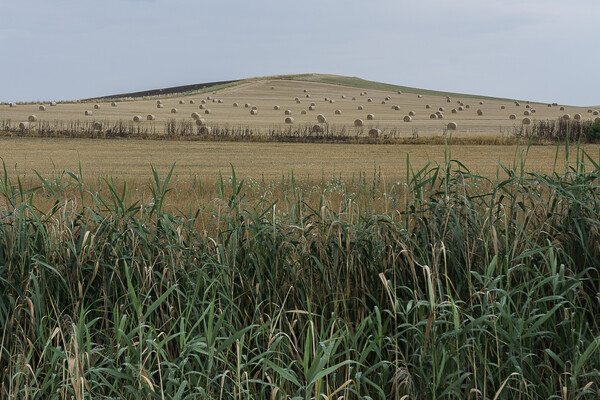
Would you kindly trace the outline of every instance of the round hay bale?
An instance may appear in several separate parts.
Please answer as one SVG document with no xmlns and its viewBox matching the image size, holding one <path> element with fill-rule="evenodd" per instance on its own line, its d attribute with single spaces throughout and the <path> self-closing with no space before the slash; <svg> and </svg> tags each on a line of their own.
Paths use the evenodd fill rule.
<svg viewBox="0 0 600 400">
<path fill-rule="evenodd" d="M 301 114 L 304 115 L 308 114 L 307 113 L 307 110 L 303 109 L 302 111 L 301 109 Z"/>
<path fill-rule="evenodd" d="M 456 130 L 458 126 L 456 122 L 449 122 L 447 126 L 447 129 L 450 130 Z"/>
<path fill-rule="evenodd" d="M 587 111 L 588 113 L 592 113 L 594 111 L 592 109 L 588 109 Z"/>
<path fill-rule="evenodd" d="M 258 110 L 257 106 L 252 106 L 251 109 L 254 110 Z"/>
<path fill-rule="evenodd" d="M 146 118 L 147 120 L 151 121 L 156 119 L 154 115 L 152 114 L 148 114 Z"/>
<path fill-rule="evenodd" d="M 331 99 L 329 100 L 330 104 L 336 103 L 335 102 L 335 100 Z"/>
<path fill-rule="evenodd" d="M 526 110 L 525 109 L 524 114 L 525 116 L 529 116 L 531 114 L 530 111 Z"/>
<path fill-rule="evenodd" d="M 477 111 L 477 115 L 480 116 L 482 116 L 484 114 L 483 111 L 484 110 L 478 109 Z"/>
<path fill-rule="evenodd" d="M 296 103 L 299 104 L 302 102 L 299 100 L 297 100 Z"/>
<path fill-rule="evenodd" d="M 280 110 L 280 106 L 279 105 L 275 105 L 274 108 L 274 110 Z"/>
<path fill-rule="evenodd" d="M 581 120 L 582 117 L 581 114 L 577 113 L 578 114 L 575 114 L 573 118 L 575 119 L 573 120 Z"/>
<path fill-rule="evenodd" d="M 381 137 L 381 130 L 377 128 L 373 128 L 369 130 L 368 134 L 370 138 L 378 138 L 380 135 Z"/>
<path fill-rule="evenodd" d="M 250 112 L 251 115 L 256 115 L 258 114 L 258 110 L 256 109 L 251 109 Z"/>
<path fill-rule="evenodd" d="M 457 109 L 452 109 L 451 112 L 452 114 L 456 114 L 457 113 Z"/>
<path fill-rule="evenodd" d="M 311 130 L 314 133 L 323 133 L 325 129 L 325 127 L 321 124 L 314 124 Z"/>
<path fill-rule="evenodd" d="M 157 108 L 159 108 L 159 109 L 164 107 L 165 106 L 161 103 L 159 103 L 158 105 L 157 103 Z"/>
<path fill-rule="evenodd" d="M 296 98 L 293 100 L 298 101 L 300 100 L 299 97 L 294 97 Z"/>
<path fill-rule="evenodd" d="M 46 109 L 47 108 L 43 105 L 41 105 L 38 107 L 39 111 L 45 111 Z"/>
<path fill-rule="evenodd" d="M 463 106 L 459 106 L 458 109 L 458 111 L 463 111 L 464 109 L 464 107 Z"/>
<path fill-rule="evenodd" d="M 206 109 L 206 106 L 203 104 L 202 103 L 199 107 L 199 109 L 204 110 L 202 109 Z"/>
<path fill-rule="evenodd" d="M 285 123 L 288 124 L 292 124 L 294 121 L 293 117 L 286 117 L 285 119 Z"/>
<path fill-rule="evenodd" d="M 213 103 L 217 103 L 219 101 L 217 99 L 213 99 L 212 101 Z"/>
<path fill-rule="evenodd" d="M 86 110 L 84 114 L 87 116 L 92 116 L 93 114 L 94 113 L 90 110 Z"/>
<path fill-rule="evenodd" d="M 305 92 L 303 93 L 308 93 L 308 90 L 306 89 L 302 90 Z"/>
<path fill-rule="evenodd" d="M 400 109 L 400 106 L 396 105 L 393 105 L 392 108 L 393 109 L 397 111 L 401 110 Z"/>
<path fill-rule="evenodd" d="M 345 95 L 341 95 L 342 100 L 343 99 L 346 99 L 346 96 Z"/>
<path fill-rule="evenodd" d="M 363 106 L 361 105 L 360 105 L 356 108 L 359 110 L 363 110 Z"/>
<path fill-rule="evenodd" d="M 335 109 L 335 114 L 337 115 L 341 115 L 342 114 L 341 110 L 337 109 L 336 111 Z"/>
<path fill-rule="evenodd" d="M 482 105 L 484 104 L 483 101 L 480 101 L 479 104 Z"/>
<path fill-rule="evenodd" d="M 503 105 L 499 108 L 503 109 L 507 108 Z"/>
<path fill-rule="evenodd" d="M 311 102 L 310 105 L 311 106 L 316 106 L 316 103 L 315 102 Z"/>
<path fill-rule="evenodd" d="M 412 117 L 408 115 L 403 118 L 404 122 L 410 122 L 412 121 Z"/>
<path fill-rule="evenodd" d="M 449 103 L 452 101 L 448 98 L 447 101 Z"/>
<path fill-rule="evenodd" d="M 441 112 L 445 111 L 445 108 L 444 107 L 441 107 L 437 110 Z"/>
<path fill-rule="evenodd" d="M 363 125 L 363 120 L 361 119 L 358 119 L 354 120 L 354 126 L 357 127 L 362 127 Z"/>
<path fill-rule="evenodd" d="M 531 123 L 531 119 L 527 117 L 526 117 L 522 120 L 522 124 L 525 125 L 530 125 Z"/>
<path fill-rule="evenodd" d="M 245 105 L 245 108 L 250 108 L 251 106 L 251 104 L 249 103 L 245 103 L 244 107 Z"/>
<path fill-rule="evenodd" d="M 220 98 L 218 101 L 219 104 L 222 104 L 223 102 L 222 98 L 221 100 Z"/>
<path fill-rule="evenodd" d="M 176 108 L 172 108 L 171 111 L 171 113 L 176 114 L 174 113 L 178 113 L 178 109 Z"/>
<path fill-rule="evenodd" d="M 183 100 L 179 100 L 179 104 L 185 104 L 185 101 Z"/>
<path fill-rule="evenodd" d="M 552 107 L 552 104 L 549 103 L 548 105 L 547 103 L 547 107 Z"/>
<path fill-rule="evenodd" d="M 509 117 L 510 120 L 514 120 L 516 119 L 516 115 L 514 114 L 510 114 Z"/>
<path fill-rule="evenodd" d="M 364 96 L 364 92 L 362 92 L 361 91 L 360 96 Z"/>
<path fill-rule="evenodd" d="M 444 119 L 444 115 L 440 112 L 436 113 L 438 119 Z"/>
<path fill-rule="evenodd" d="M 553 104 L 552 102 L 552 106 L 558 106 L 558 103 L 554 102 Z"/>
<path fill-rule="evenodd" d="M 206 100 L 202 99 L 201 102 L 201 104 L 206 104 Z"/>
<path fill-rule="evenodd" d="M 312 111 L 316 110 L 315 109 L 315 107 L 316 106 L 313 105 L 309 106 L 309 110 Z"/>
<path fill-rule="evenodd" d="M 212 100 L 213 98 L 211 96 L 207 96 L 207 100 Z"/>
<path fill-rule="evenodd" d="M 422 98 L 422 95 L 419 95 L 416 97 L 421 98 Z"/>
<path fill-rule="evenodd" d="M 162 101 L 161 100 L 157 100 L 157 104 L 162 104 Z"/>
<path fill-rule="evenodd" d="M 198 113 L 196 112 L 192 112 L 194 113 L 191 113 L 191 117 L 195 120 L 202 118 L 200 117 L 202 116 Z"/>
<path fill-rule="evenodd" d="M 212 127 L 203 125 L 199 128 L 199 134 L 204 135 L 208 135 L 212 133 Z"/>
<path fill-rule="evenodd" d="M 103 130 L 104 124 L 104 122 L 94 122 L 93 127 L 94 130 L 98 130 L 99 131 Z"/>
<path fill-rule="evenodd" d="M 367 116 L 367 120 L 374 120 L 375 118 L 374 114 L 368 114 Z"/>
<path fill-rule="evenodd" d="M 205 109 L 204 113 L 207 114 L 211 114 L 211 109 Z"/>
<path fill-rule="evenodd" d="M 237 102 L 234 102 L 233 105 L 233 107 L 238 107 L 239 106 Z"/>
<path fill-rule="evenodd" d="M 29 115 L 28 118 L 29 123 L 30 122 L 34 122 L 38 120 L 36 119 L 38 119 L 36 115 Z"/>
<path fill-rule="evenodd" d="M 397 94 L 402 94 L 402 91 L 398 91 Z"/>
<path fill-rule="evenodd" d="M 17 106 L 16 103 L 12 102 L 14 103 L 10 103 L 9 106 L 11 108 L 15 108 Z"/>
<path fill-rule="evenodd" d="M 469 106 L 468 104 L 464 106 L 465 109 L 469 109 L 470 108 L 470 104 Z"/>
<path fill-rule="evenodd" d="M 195 122 L 197 126 L 202 126 L 206 124 L 206 120 L 202 118 L 198 118 L 200 119 L 196 119 Z"/>
<path fill-rule="evenodd" d="M 526 108 L 529 109 L 530 107 L 529 103 L 528 105 L 527 103 Z"/>
<path fill-rule="evenodd" d="M 138 115 L 137 115 L 133 117 L 133 121 L 136 122 L 141 122 L 142 120 L 142 116 Z"/>
<path fill-rule="evenodd" d="M 537 112 L 536 111 L 535 109 L 534 109 L 530 109 L 530 111 L 532 114 Z"/>
<path fill-rule="evenodd" d="M 94 109 L 100 109 L 100 105 L 99 104 L 95 104 L 94 107 Z"/>
<path fill-rule="evenodd" d="M 430 119 L 437 119 L 438 117 L 438 115 L 436 114 L 430 114 Z"/>
<path fill-rule="evenodd" d="M 599 115 L 599 111 L 598 110 L 594 110 L 593 113 L 594 116 Z"/>
<path fill-rule="evenodd" d="M 284 114 L 287 115 L 292 115 L 292 111 L 288 109 L 289 110 L 285 110 Z"/>
<path fill-rule="evenodd" d="M 305 96 L 306 98 L 310 98 L 310 94 L 306 94 Z"/>
<path fill-rule="evenodd" d="M 30 125 L 30 123 L 28 122 L 20 122 L 19 125 L 19 129 L 24 130 L 29 129 Z"/>
<path fill-rule="evenodd" d="M 417 114 L 413 111 L 409 111 L 408 115 L 411 116 L 411 117 L 416 115 Z"/>
<path fill-rule="evenodd" d="M 195 104 L 195 99 L 194 101 L 193 99 L 189 101 L 189 104 Z"/>
<path fill-rule="evenodd" d="M 326 119 L 324 115 L 323 114 L 319 114 L 317 117 L 317 121 L 322 124 L 325 123 L 326 123 Z"/>
<path fill-rule="evenodd" d="M 57 103 L 54 101 L 53 100 L 50 104 L 50 106 L 57 106 Z"/>
<path fill-rule="evenodd" d="M 370 98 L 369 97 L 367 101 L 369 102 L 372 102 L 372 99 Z"/>
<path fill-rule="evenodd" d="M 117 103 L 116 102 L 112 102 L 111 105 L 113 107 L 117 107 Z"/>
<path fill-rule="evenodd" d="M 391 97 L 390 96 L 386 96 L 385 99 L 387 101 L 391 100 Z"/>
<path fill-rule="evenodd" d="M 388 103 L 386 102 L 385 100 L 380 103 L 384 105 Z"/>
<path fill-rule="evenodd" d="M 428 104 L 426 104 L 425 107 L 426 109 L 430 109 L 432 107 Z"/>
<path fill-rule="evenodd" d="M 327 96 L 326 98 L 325 96 L 324 101 L 326 101 L 326 102 L 330 100 Z"/>
<path fill-rule="evenodd" d="M 564 107 L 560 107 L 560 110 L 563 111 L 566 109 Z"/>
<path fill-rule="evenodd" d="M 570 114 L 564 114 L 562 117 L 562 119 L 566 120 L 570 120 L 571 118 Z"/>
<path fill-rule="evenodd" d="M 353 99 L 355 102 L 356 98 L 357 97 L 352 97 L 352 101 Z"/>
</svg>

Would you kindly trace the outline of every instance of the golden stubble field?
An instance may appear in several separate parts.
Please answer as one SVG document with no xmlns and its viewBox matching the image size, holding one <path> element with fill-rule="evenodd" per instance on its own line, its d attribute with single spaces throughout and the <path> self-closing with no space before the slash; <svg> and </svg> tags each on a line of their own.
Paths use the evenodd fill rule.
<svg viewBox="0 0 600 400">
<path fill-rule="evenodd" d="M 0 155 L 12 177 L 35 177 L 34 170 L 45 176 L 68 169 L 77 172 L 80 160 L 86 181 L 105 176 L 112 176 L 132 182 L 147 182 L 151 175 L 151 165 L 155 165 L 160 173 L 165 174 L 175 162 L 175 175 L 181 180 L 196 177 L 215 183 L 220 171 L 225 176 L 230 175 L 232 164 L 238 177 L 251 177 L 255 179 L 277 180 L 294 172 L 296 179 L 303 180 L 308 177 L 318 181 L 323 175 L 327 178 L 334 175 L 349 179 L 363 172 L 370 178 L 376 169 L 387 180 L 404 180 L 406 176 L 407 154 L 413 169 L 419 169 L 431 162 L 443 163 L 447 148 L 439 145 L 380 145 L 207 142 L 164 141 L 121 139 L 63 139 L 0 137 Z M 450 148 L 451 157 L 462 162 L 474 173 L 494 178 L 499 168 L 498 161 L 508 166 L 518 159 L 516 146 L 455 145 Z M 552 172 L 557 146 L 531 146 L 524 168 L 543 173 Z M 597 159 L 600 149 L 599 145 L 586 145 L 585 149 L 592 158 Z M 558 152 L 558 169 L 564 172 L 565 150 L 563 145 Z M 571 146 L 570 160 L 575 158 L 575 146 Z M 526 151 L 522 145 L 519 151 Z"/>
<path fill-rule="evenodd" d="M 289 110 L 294 121 L 292 126 L 312 125 L 317 123 L 317 115 L 321 114 L 326 117 L 328 125 L 336 129 L 346 128 L 354 129 L 354 121 L 361 118 L 364 123 L 364 135 L 373 127 L 389 132 L 393 130 L 401 136 L 436 136 L 442 134 L 450 120 L 459 124 L 454 136 L 510 136 L 520 127 L 524 117 L 534 120 L 556 119 L 568 113 L 573 119 L 577 113 L 584 119 L 594 119 L 598 110 L 592 107 L 576 107 L 522 102 L 517 106 L 513 101 L 481 100 L 469 98 L 423 95 L 357 88 L 323 83 L 274 79 L 261 79 L 207 93 L 161 99 L 164 108 L 157 108 L 157 100 L 142 100 L 118 101 L 114 107 L 110 102 L 59 103 L 55 106 L 45 105 L 45 111 L 39 111 L 39 104 L 0 105 L 0 120 L 9 120 L 16 125 L 34 115 L 41 121 L 121 121 L 133 122 L 134 116 L 139 115 L 143 120 L 137 124 L 143 127 L 154 127 L 161 133 L 169 120 L 192 121 L 191 113 L 198 112 L 209 126 L 249 127 L 264 132 L 270 129 L 284 129 L 290 125 L 284 123 L 286 116 L 285 111 Z M 431 114 L 441 110 L 444 119 L 431 119 Z M 411 111 L 415 113 L 410 123 L 402 120 Z M 258 113 L 251 116 L 251 106 L 256 106 Z M 156 119 L 149 122 L 146 118 L 150 113 Z M 368 114 L 374 114 L 374 120 L 367 120 Z M 517 119 L 509 120 L 509 114 L 514 114 Z M 91 111 L 92 115 L 86 116 L 84 111 Z M 478 110 L 482 111 L 484 115 L 478 115 Z M 460 102 L 463 110 L 459 112 Z"/>
</svg>

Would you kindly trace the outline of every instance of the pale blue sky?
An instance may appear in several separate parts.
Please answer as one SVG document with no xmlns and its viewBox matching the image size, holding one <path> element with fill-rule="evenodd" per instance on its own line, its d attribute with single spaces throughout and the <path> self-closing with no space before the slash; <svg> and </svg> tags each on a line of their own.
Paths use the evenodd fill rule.
<svg viewBox="0 0 600 400">
<path fill-rule="evenodd" d="M 452 0 L 393 1 L 311 0 L 294 1 L 276 0 L 232 1 L 128 0 L 0 0 L 0 101 L 65 100 L 212 81 L 281 74 L 312 72 L 357 76 L 366 79 L 422 88 L 580 105 L 600 105 L 600 0 L 557 1 L 553 0 Z"/>
</svg>

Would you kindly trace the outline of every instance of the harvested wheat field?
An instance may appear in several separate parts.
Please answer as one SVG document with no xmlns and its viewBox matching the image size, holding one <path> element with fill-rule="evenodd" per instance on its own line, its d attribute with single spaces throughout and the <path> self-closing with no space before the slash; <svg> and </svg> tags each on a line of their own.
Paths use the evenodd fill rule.
<svg viewBox="0 0 600 400">
<path fill-rule="evenodd" d="M 155 165 L 160 173 L 166 174 L 175 162 L 175 174 L 181 178 L 196 176 L 213 181 L 220 172 L 229 176 L 233 164 L 238 176 L 259 179 L 276 180 L 293 172 L 298 179 L 311 178 L 318 180 L 322 177 L 340 176 L 346 179 L 364 173 L 372 175 L 375 169 L 389 181 L 406 179 L 406 160 L 408 156 L 412 170 L 419 170 L 430 162 L 442 164 L 449 149 L 450 158 L 459 160 L 474 173 L 493 179 L 500 168 L 499 162 L 510 166 L 521 161 L 518 153 L 527 149 L 510 145 L 458 145 L 448 148 L 443 145 L 390 145 L 274 143 L 204 142 L 126 140 L 27 138 L 0 137 L 1 155 L 10 175 L 22 177 L 35 177 L 35 170 L 45 177 L 64 170 L 78 171 L 80 161 L 85 178 L 90 182 L 102 177 L 113 176 L 133 182 L 146 182 L 151 176 L 151 165 Z M 542 173 L 552 172 L 557 154 L 557 168 L 564 170 L 565 147 L 547 146 L 534 146 L 529 149 L 526 161 L 526 168 Z M 589 144 L 584 147 L 588 154 L 598 154 L 600 145 Z M 570 148 L 570 160 L 575 159 L 575 145 Z"/>
<path fill-rule="evenodd" d="M 200 132 L 201 126 L 224 127 L 231 129 L 251 129 L 256 135 L 305 127 L 309 134 L 319 115 L 325 116 L 328 130 L 352 136 L 367 137 L 372 128 L 380 129 L 381 136 L 394 137 L 438 136 L 447 132 L 449 123 L 454 122 L 457 128 L 452 130 L 455 137 L 485 136 L 511 136 L 522 129 L 525 117 L 535 126 L 536 121 L 555 120 L 568 116 L 580 115 L 582 121 L 598 119 L 598 108 L 565 106 L 554 103 L 541 104 L 520 100 L 502 99 L 431 91 L 383 84 L 352 78 L 330 75 L 305 74 L 307 75 L 247 79 L 183 94 L 155 95 L 150 90 L 145 97 L 111 97 L 74 102 L 52 103 L 47 107 L 37 104 L 0 104 L 0 121 L 4 130 L 17 130 L 20 123 L 35 115 L 35 120 L 27 126 L 29 131 L 46 130 L 82 129 L 88 125 L 92 131 L 95 123 L 102 122 L 106 127 L 121 122 L 132 127 L 130 131 L 143 132 L 148 136 L 160 136 L 168 132 L 167 125 L 188 127 L 184 134 Z M 197 122 L 196 113 L 203 114 L 203 122 Z M 363 119 L 363 126 L 354 126 L 357 119 Z M 148 120 L 140 115 L 153 115 Z"/>
</svg>

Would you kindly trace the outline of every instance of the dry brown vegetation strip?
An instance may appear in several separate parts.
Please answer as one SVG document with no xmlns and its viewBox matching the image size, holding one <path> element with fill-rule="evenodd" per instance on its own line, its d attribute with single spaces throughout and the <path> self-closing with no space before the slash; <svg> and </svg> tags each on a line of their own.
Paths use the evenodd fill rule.
<svg viewBox="0 0 600 400">
<path fill-rule="evenodd" d="M 428 161 L 443 162 L 446 147 L 442 145 L 372 145 L 205 142 L 191 142 L 136 140 L 65 139 L 1 137 L 0 142 L 0 156 L 5 162 L 10 174 L 22 176 L 34 176 L 33 169 L 45 176 L 54 171 L 77 170 L 80 159 L 86 179 L 109 175 L 132 181 L 141 180 L 146 181 L 150 176 L 150 165 L 155 163 L 160 173 L 165 173 L 176 162 L 175 173 L 182 179 L 190 175 L 213 181 L 219 172 L 228 173 L 232 164 L 238 176 L 259 179 L 278 179 L 289 174 L 293 171 L 297 179 L 304 179 L 308 174 L 313 179 L 320 179 L 323 173 L 328 178 L 334 174 L 349 178 L 362 172 L 372 175 L 375 167 L 386 179 L 397 180 L 406 178 L 406 158 L 408 153 L 413 169 L 423 168 Z M 507 164 L 514 162 L 516 146 L 461 145 L 451 147 L 452 158 L 459 160 L 474 173 L 493 178 L 499 166 L 497 161 Z M 527 157 L 526 168 L 543 173 L 552 172 L 557 146 L 532 146 Z M 586 145 L 586 151 L 590 154 L 598 154 L 600 145 Z M 564 147 L 560 147 L 558 157 L 560 163 L 564 158 Z"/>
</svg>

